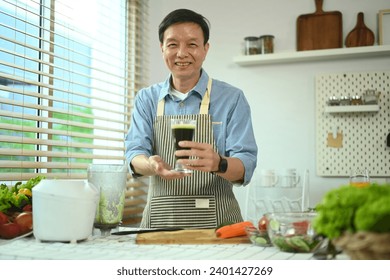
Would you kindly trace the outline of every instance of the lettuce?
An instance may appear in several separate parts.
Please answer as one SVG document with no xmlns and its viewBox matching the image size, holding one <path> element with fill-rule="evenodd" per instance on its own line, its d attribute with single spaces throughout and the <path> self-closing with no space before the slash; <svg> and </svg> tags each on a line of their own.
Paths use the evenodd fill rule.
<svg viewBox="0 0 390 280">
<path fill-rule="evenodd" d="M 325 194 L 322 200 L 315 208 L 318 214 L 313 223 L 313 227 L 317 234 L 323 235 L 331 239 L 337 238 L 345 232 L 369 231 L 381 233 L 386 232 L 390 232 L 390 185 L 379 185 L 374 183 L 367 187 L 359 188 L 351 186 L 344 186 L 331 190 Z"/>
<path fill-rule="evenodd" d="M 5 184 L 0 184 L 0 212 L 5 212 L 9 210 L 21 210 L 23 206 L 27 204 L 31 204 L 31 198 L 22 193 L 18 193 L 20 189 L 27 189 L 31 190 L 36 185 L 45 177 L 41 176 L 37 176 L 32 178 L 25 183 L 19 182 L 13 186 L 9 187 Z"/>
</svg>

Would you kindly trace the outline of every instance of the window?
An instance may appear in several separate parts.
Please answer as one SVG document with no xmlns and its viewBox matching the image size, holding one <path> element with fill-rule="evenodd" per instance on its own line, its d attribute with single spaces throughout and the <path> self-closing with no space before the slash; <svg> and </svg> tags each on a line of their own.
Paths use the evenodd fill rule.
<svg viewBox="0 0 390 280">
<path fill-rule="evenodd" d="M 130 124 L 130 116 L 135 92 L 145 85 L 147 77 L 145 46 L 147 42 L 144 31 L 147 25 L 148 1 L 143 0 L 2 0 L 0 4 L 0 181 L 10 184 L 19 181 L 25 181 L 42 173 L 47 178 L 85 179 L 88 163 L 124 163 L 124 136 Z"/>
</svg>

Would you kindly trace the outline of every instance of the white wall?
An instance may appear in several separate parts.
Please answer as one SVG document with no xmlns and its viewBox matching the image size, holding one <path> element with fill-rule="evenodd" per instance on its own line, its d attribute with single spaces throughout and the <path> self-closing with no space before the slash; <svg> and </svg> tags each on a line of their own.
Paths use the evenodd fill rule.
<svg viewBox="0 0 390 280">
<path fill-rule="evenodd" d="M 265 168 L 283 169 L 289 167 L 296 167 L 301 173 L 306 169 L 310 169 L 310 206 L 314 206 L 326 191 L 347 182 L 347 178 L 325 178 L 316 176 L 315 123 L 315 88 L 314 79 L 317 74 L 335 72 L 378 71 L 390 69 L 390 57 L 367 58 L 347 60 L 316 62 L 241 67 L 232 62 L 233 57 L 240 54 L 244 36 L 273 34 L 275 38 L 275 52 L 295 52 L 296 38 L 296 20 L 299 15 L 315 12 L 315 0 L 297 0 L 293 1 L 279 0 L 270 1 L 266 0 L 215 0 L 211 1 L 201 0 L 150 0 L 150 83 L 158 82 L 166 78 L 168 72 L 162 60 L 158 39 L 158 26 L 163 17 L 172 10 L 179 8 L 190 8 L 202 14 L 211 21 L 210 49 L 204 67 L 211 77 L 223 80 L 243 89 L 252 107 L 252 114 L 257 142 L 259 147 L 258 169 Z M 355 26 L 358 12 L 364 12 L 366 25 L 377 35 L 377 14 L 379 10 L 390 9 L 389 0 L 324 0 L 323 11 L 341 11 L 343 16 L 343 33 L 344 39 Z M 244 203 L 244 190 L 236 190 L 240 203 Z M 378 181 L 384 181 L 379 177 Z"/>
</svg>

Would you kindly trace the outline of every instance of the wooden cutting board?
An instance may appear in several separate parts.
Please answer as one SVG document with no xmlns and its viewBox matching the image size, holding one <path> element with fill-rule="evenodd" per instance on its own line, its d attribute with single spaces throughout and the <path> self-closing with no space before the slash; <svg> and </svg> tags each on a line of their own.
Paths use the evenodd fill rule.
<svg viewBox="0 0 390 280">
<path fill-rule="evenodd" d="M 363 12 L 359 12 L 357 16 L 357 23 L 356 25 L 348 34 L 345 41 L 345 46 L 348 47 L 369 46 L 375 45 L 374 44 L 375 40 L 375 36 L 373 32 L 368 28 L 367 27 L 364 22 L 364 14 Z"/>
<path fill-rule="evenodd" d="M 250 239 L 246 236 L 224 239 L 215 237 L 215 229 L 195 229 L 193 230 L 182 230 L 176 231 L 158 232 L 154 232 L 138 234 L 136 238 L 136 244 L 233 244 L 250 243 Z"/>
<path fill-rule="evenodd" d="M 323 0 L 315 0 L 316 9 L 315 13 L 300 15 L 297 19 L 297 51 L 337 48 L 343 47 L 342 20 L 342 14 L 338 11 L 332 11 L 324 12 L 322 8 Z"/>
</svg>

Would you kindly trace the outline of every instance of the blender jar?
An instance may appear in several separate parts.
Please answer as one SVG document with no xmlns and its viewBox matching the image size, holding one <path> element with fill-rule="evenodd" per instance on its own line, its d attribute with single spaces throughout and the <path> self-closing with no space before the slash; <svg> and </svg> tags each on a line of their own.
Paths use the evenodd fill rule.
<svg viewBox="0 0 390 280">
<path fill-rule="evenodd" d="M 94 227 L 100 229 L 102 235 L 108 235 L 111 231 L 111 229 L 115 228 L 121 223 L 123 214 L 127 176 L 127 167 L 123 164 L 90 164 L 88 168 L 88 182 L 92 184 L 99 189 L 100 194 L 94 222 Z"/>
</svg>

